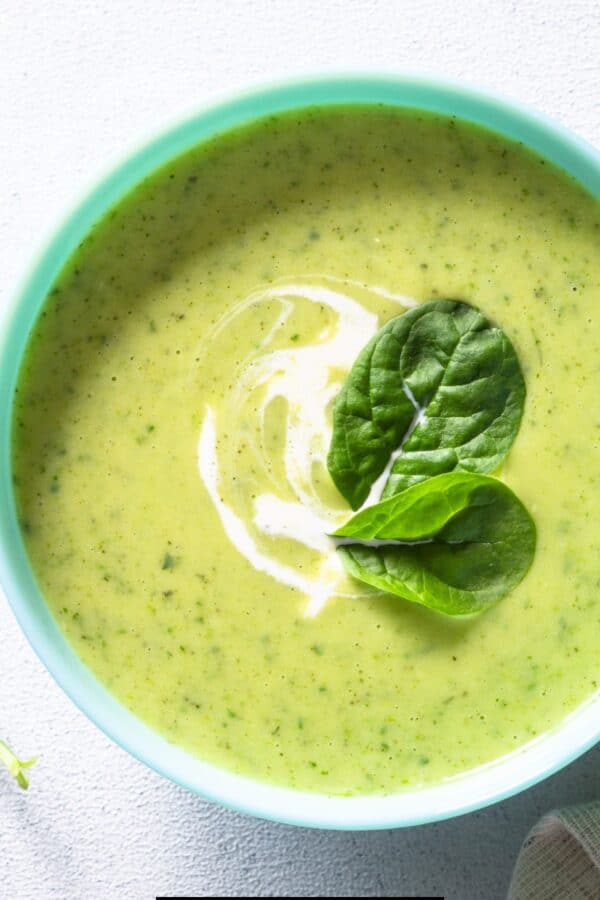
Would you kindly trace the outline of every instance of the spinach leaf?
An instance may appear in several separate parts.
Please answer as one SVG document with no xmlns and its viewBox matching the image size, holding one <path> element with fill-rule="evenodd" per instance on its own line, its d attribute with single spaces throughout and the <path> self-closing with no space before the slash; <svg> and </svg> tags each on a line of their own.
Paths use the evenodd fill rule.
<svg viewBox="0 0 600 900">
<path fill-rule="evenodd" d="M 388 592 L 450 615 L 465 615 L 480 612 L 511 591 L 525 576 L 533 560 L 536 542 L 536 526 L 522 503 L 504 483 L 490 476 L 453 472 L 433 477 L 358 513 L 333 535 L 373 544 L 346 542 L 337 547 L 348 572 L 359 580 Z"/>
<path fill-rule="evenodd" d="M 507 336 L 472 306 L 452 299 L 427 302 L 389 321 L 363 349 L 350 372 L 334 406 L 332 439 L 327 464 L 333 481 L 354 510 L 362 506 L 373 484 L 389 468 L 389 475 L 382 496 L 387 498 L 429 477 L 454 470 L 484 473 L 493 471 L 505 458 L 519 429 L 525 398 L 525 383 L 515 351 Z"/>
</svg>

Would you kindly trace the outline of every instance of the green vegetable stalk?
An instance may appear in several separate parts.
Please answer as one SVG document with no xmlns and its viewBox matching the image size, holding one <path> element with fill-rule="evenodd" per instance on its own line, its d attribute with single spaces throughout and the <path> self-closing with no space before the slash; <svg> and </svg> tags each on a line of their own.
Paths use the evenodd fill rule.
<svg viewBox="0 0 600 900">
<path fill-rule="evenodd" d="M 24 771 L 34 765 L 38 758 L 33 758 L 26 761 L 20 760 L 13 752 L 6 743 L 0 740 L 0 764 L 4 764 L 19 786 L 23 789 L 27 789 L 30 785 Z"/>
</svg>

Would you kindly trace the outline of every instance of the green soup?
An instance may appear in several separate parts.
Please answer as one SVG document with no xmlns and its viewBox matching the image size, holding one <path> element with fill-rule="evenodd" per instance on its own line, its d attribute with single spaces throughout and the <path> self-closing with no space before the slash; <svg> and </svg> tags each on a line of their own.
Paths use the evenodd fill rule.
<svg viewBox="0 0 600 900">
<path fill-rule="evenodd" d="M 123 703 L 172 741 L 211 763 L 273 783 L 339 795 L 392 791 L 444 779 L 504 755 L 556 725 L 597 689 L 600 655 L 599 520 L 600 212 L 598 204 L 568 177 L 514 143 L 456 121 L 381 108 L 347 107 L 277 116 L 202 145 L 151 176 L 96 226 L 62 272 L 32 332 L 15 399 L 13 465 L 22 528 L 39 585 L 66 636 L 89 667 Z M 325 468 L 333 401 L 359 350 L 385 321 L 422 301 L 448 296 L 471 302 L 502 327 L 517 350 L 528 388 L 520 433 L 499 475 L 515 491 L 534 517 L 539 538 L 534 563 L 524 581 L 489 612 L 468 620 L 452 619 L 368 588 L 344 574 L 328 535 L 351 513 Z"/>
</svg>

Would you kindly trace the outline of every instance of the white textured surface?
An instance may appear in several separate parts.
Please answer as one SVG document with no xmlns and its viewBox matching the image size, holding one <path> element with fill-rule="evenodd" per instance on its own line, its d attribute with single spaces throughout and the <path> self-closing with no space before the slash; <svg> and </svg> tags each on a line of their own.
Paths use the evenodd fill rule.
<svg viewBox="0 0 600 900">
<path fill-rule="evenodd" d="M 40 239 L 84 187 L 140 137 L 200 105 L 219 91 L 298 72 L 354 67 L 423 69 L 479 83 L 538 106 L 598 145 L 600 141 L 600 7 L 592 0 L 454 0 L 198 0 L 115 0 L 110 4 L 79 0 L 0 0 L 0 302 L 4 303 Z M 204 896 L 344 896 L 446 895 L 446 900 L 502 900 L 521 838 L 540 814 L 555 805 L 600 798 L 600 748 L 545 784 L 492 809 L 441 825 L 381 834 L 334 834 L 305 831 L 254 821 L 210 806 L 150 773 L 109 742 L 62 696 L 24 641 L 0 595 L 0 728 L 23 753 L 41 753 L 29 794 L 21 794 L 0 775 L 0 898 L 66 900 L 124 897 L 142 900 L 166 892 Z"/>
</svg>

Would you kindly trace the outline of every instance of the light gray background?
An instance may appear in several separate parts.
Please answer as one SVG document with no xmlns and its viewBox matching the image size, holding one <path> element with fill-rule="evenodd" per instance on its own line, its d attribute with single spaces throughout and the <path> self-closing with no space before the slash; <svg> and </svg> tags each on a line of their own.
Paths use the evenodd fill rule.
<svg viewBox="0 0 600 900">
<path fill-rule="evenodd" d="M 353 68 L 426 70 L 472 81 L 533 104 L 600 145 L 600 7 L 592 0 L 436 0 L 124 0 L 101 4 L 85 0 L 0 0 L 0 303 L 5 303 L 43 236 L 87 185 L 142 137 L 193 110 L 219 92 L 258 81 L 308 71 Z M 516 854 L 524 834 L 542 812 L 556 805 L 600 798 L 600 747 L 538 788 L 493 808 L 447 823 L 399 832 L 352 834 L 310 832 L 256 821 L 215 808 L 158 778 L 114 746 L 85 719 L 58 690 L 26 644 L 0 594 L 0 732 L 25 754 L 40 753 L 29 793 L 19 793 L 0 772 L 0 898 L 70 900 L 77 898 L 153 898 L 158 892 L 210 896 L 263 895 L 270 896 L 444 894 L 448 900 L 502 900 Z"/>
</svg>

